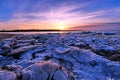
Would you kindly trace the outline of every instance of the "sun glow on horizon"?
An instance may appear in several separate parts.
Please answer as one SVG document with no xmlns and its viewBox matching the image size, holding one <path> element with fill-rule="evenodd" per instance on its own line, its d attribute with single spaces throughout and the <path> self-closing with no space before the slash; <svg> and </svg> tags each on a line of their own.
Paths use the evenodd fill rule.
<svg viewBox="0 0 120 80">
<path fill-rule="evenodd" d="M 60 30 L 64 30 L 65 28 L 65 26 L 61 25 L 62 26 L 58 26 L 59 31 Z"/>
</svg>

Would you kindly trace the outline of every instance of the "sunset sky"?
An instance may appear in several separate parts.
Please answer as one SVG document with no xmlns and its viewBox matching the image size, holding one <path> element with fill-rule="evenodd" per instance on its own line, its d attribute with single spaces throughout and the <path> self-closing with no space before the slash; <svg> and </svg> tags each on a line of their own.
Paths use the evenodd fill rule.
<svg viewBox="0 0 120 80">
<path fill-rule="evenodd" d="M 80 25 L 81 26 L 93 24 L 112 23 L 119 23 L 120 21 L 120 0 L 0 0 L 0 30 L 7 29 L 7 30 L 18 29 L 76 29 L 77 26 L 77 29 L 81 29 Z M 116 26 L 119 27 L 120 27 L 120 26 Z M 115 28 L 114 26 L 113 28 Z"/>
</svg>

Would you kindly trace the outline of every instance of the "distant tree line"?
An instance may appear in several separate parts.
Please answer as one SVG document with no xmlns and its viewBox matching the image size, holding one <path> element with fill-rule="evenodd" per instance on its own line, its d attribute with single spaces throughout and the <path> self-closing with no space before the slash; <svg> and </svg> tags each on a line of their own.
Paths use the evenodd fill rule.
<svg viewBox="0 0 120 80">
<path fill-rule="evenodd" d="M 0 32 L 31 32 L 44 31 L 78 31 L 76 30 L 64 30 L 52 29 L 45 29 L 41 30 L 37 29 L 31 29 L 27 30 L 0 30 Z"/>
</svg>

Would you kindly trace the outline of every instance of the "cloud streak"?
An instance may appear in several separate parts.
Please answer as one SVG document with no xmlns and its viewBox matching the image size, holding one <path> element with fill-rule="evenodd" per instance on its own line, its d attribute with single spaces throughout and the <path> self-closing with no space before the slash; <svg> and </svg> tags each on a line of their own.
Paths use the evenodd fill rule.
<svg viewBox="0 0 120 80">
<path fill-rule="evenodd" d="M 90 7 L 92 5 L 93 1 L 84 1 L 80 3 L 76 2 L 78 1 L 69 0 L 61 1 L 56 2 L 55 0 L 47 1 L 49 0 L 41 0 L 41 2 L 37 2 L 37 3 L 32 0 L 26 0 L 26 1 L 22 7 L 20 7 L 16 10 L 8 21 L 0 22 L 0 28 L 2 29 L 6 29 L 7 26 L 7 29 L 33 29 L 31 28 L 40 29 L 57 29 L 57 27 L 63 25 L 67 28 L 75 26 L 86 25 L 96 23 L 103 23 L 116 22 L 120 22 L 120 18 L 117 17 L 120 17 L 120 6 L 115 7 L 108 9 L 104 8 L 92 10 L 90 10 L 88 12 L 86 7 Z M 28 7 L 31 8 L 29 11 Z M 36 5 L 34 4 L 35 2 L 36 4 Z M 49 2 L 51 3 L 46 3 Z M 77 0 L 79 1 L 81 0 Z M 97 4 L 97 1 L 96 2 Z M 84 10 L 85 9 L 87 10 Z"/>
</svg>

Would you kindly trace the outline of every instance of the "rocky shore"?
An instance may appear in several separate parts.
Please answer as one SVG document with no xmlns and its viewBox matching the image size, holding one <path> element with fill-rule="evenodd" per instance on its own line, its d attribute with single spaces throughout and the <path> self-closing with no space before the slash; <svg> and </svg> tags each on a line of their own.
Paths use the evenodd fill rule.
<svg viewBox="0 0 120 80">
<path fill-rule="evenodd" d="M 13 35 L 10 37 L 3 38 L 1 37 L 0 42 L 0 80 L 120 80 L 120 32 L 81 32 L 79 33 L 57 33 L 39 34 L 23 35 L 25 34 Z M 4 35 L 1 34 L 0 36 L 4 36 Z"/>
</svg>

